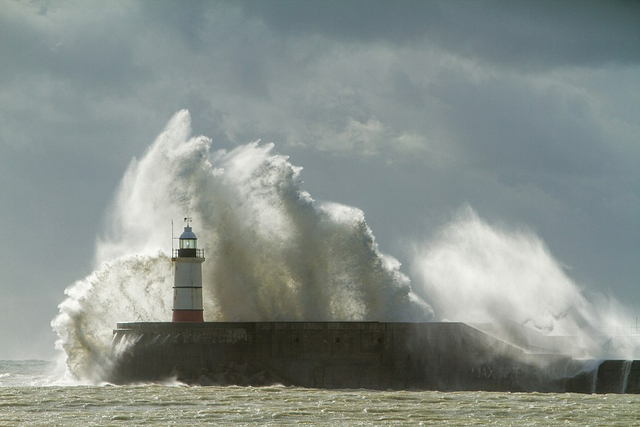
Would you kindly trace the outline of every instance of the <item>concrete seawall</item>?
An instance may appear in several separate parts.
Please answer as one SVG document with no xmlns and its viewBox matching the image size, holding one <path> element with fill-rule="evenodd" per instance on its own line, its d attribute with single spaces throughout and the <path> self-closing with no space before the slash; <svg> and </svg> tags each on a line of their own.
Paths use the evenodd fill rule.
<svg viewBox="0 0 640 427">
<path fill-rule="evenodd" d="M 217 384 L 262 385 L 273 383 L 319 388 L 423 389 L 448 391 L 467 390 L 503 391 L 580 392 L 640 392 L 640 362 L 606 361 L 599 366 L 588 361 L 577 361 L 560 354 L 531 354 L 463 323 L 308 322 L 208 322 L 204 323 L 118 323 L 113 344 L 125 348 L 113 369 L 111 381 L 115 383 L 158 381 L 173 377 L 190 384 L 212 385 Z"/>
</svg>

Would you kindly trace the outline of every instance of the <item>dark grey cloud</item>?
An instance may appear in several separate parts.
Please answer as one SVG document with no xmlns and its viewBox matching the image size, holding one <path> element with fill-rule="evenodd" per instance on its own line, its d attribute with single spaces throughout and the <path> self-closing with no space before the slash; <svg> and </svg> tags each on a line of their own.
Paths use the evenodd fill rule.
<svg viewBox="0 0 640 427">
<path fill-rule="evenodd" d="M 75 88 L 93 94 L 99 91 L 122 92 L 130 91 L 132 86 L 143 77 L 143 70 L 137 69 L 130 37 L 136 37 L 132 24 L 125 11 L 111 8 L 103 11 L 111 20 L 101 19 L 100 15 L 82 15 L 82 20 L 59 16 L 60 12 L 52 12 L 45 15 L 37 15 L 27 22 L 14 14 L 0 14 L 2 37 L 0 41 L 0 52 L 7 58 L 11 58 L 1 70 L 0 75 L 4 81 L 27 78 L 32 75 L 47 76 L 68 82 Z"/>
<path fill-rule="evenodd" d="M 247 15 L 261 18 L 276 31 L 283 34 L 300 35 L 312 33 L 320 33 L 339 40 L 374 41 L 389 41 L 400 43 L 422 37 L 443 18 L 442 6 L 437 2 L 419 2 L 411 1 L 391 2 L 374 0 L 370 1 L 349 1 L 329 0 L 325 2 L 303 2 L 283 0 L 279 1 L 259 2 L 249 1 L 242 3 Z"/>
<path fill-rule="evenodd" d="M 262 18 L 268 25 L 281 34 L 297 36 L 314 32 L 339 40 L 391 42 L 399 44 L 429 41 L 446 50 L 470 57 L 535 69 L 569 65 L 595 65 L 605 63 L 637 63 L 640 59 L 640 26 L 637 19 L 640 14 L 640 4 L 630 1 L 512 1 L 423 1 L 404 0 L 391 2 L 380 0 L 305 2 L 289 0 L 262 2 L 245 1 L 244 7 L 249 15 Z"/>
<path fill-rule="evenodd" d="M 554 175 L 571 175 L 575 176 L 600 175 L 612 169 L 613 156 L 606 144 L 606 138 L 588 99 L 583 93 L 575 92 L 569 87 L 534 81 L 530 82 L 516 77 L 499 75 L 480 82 L 470 82 L 467 76 L 450 75 L 431 89 L 451 110 L 449 118 L 460 139 L 459 143 L 465 147 L 465 162 L 500 171 L 509 179 L 529 179 L 533 176 Z"/>
<path fill-rule="evenodd" d="M 450 15 L 456 24 L 452 33 L 459 35 L 440 33 L 439 42 L 446 48 L 460 49 L 460 52 L 501 63 L 513 63 L 535 69 L 558 66 L 586 66 L 607 63 L 617 63 L 621 64 L 636 63 L 640 60 L 640 54 L 636 48 L 640 42 L 640 27 L 634 17 L 640 15 L 640 5 L 634 2 L 564 1 L 560 2 L 548 1 L 529 2 L 516 1 L 512 2 L 477 2 L 475 12 L 472 7 L 464 13 L 459 13 L 454 4 L 450 3 Z"/>
</svg>

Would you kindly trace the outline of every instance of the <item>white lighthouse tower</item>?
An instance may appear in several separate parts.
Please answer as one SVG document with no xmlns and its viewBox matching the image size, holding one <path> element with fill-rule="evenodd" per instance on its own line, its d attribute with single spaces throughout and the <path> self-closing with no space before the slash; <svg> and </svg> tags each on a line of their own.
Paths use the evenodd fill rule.
<svg viewBox="0 0 640 427">
<path fill-rule="evenodd" d="M 184 231 L 179 238 L 179 248 L 173 251 L 172 258 L 174 269 L 174 292 L 173 311 L 172 322 L 203 322 L 202 281 L 202 276 L 201 265 L 204 261 L 204 251 L 197 248 L 197 238 L 190 226 L 190 219 L 186 218 L 187 224 L 184 228 Z"/>
</svg>

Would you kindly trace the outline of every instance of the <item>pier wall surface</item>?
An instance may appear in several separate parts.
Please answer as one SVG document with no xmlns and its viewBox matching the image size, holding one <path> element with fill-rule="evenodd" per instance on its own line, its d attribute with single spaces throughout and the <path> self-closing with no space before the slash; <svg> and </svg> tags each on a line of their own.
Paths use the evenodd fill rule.
<svg viewBox="0 0 640 427">
<path fill-rule="evenodd" d="M 275 383 L 316 388 L 416 389 L 450 391 L 475 390 L 497 391 L 584 392 L 640 392 L 640 361 L 607 361 L 599 365 L 588 361 L 577 361 L 566 355 L 530 353 L 468 325 L 461 323 L 313 322 L 230 322 L 168 323 L 118 323 L 113 343 L 121 353 L 112 372 L 111 382 L 118 383 L 161 381 L 173 378 L 190 384 L 211 385 L 263 385 Z"/>
</svg>

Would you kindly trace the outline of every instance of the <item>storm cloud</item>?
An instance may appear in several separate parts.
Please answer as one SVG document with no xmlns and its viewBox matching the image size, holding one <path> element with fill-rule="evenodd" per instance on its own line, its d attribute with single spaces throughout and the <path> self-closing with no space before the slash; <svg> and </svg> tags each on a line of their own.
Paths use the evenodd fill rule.
<svg viewBox="0 0 640 427">
<path fill-rule="evenodd" d="M 189 108 L 194 132 L 213 138 L 213 149 L 229 149 L 257 139 L 275 143 L 275 150 L 303 169 L 304 188 L 316 199 L 343 203 L 362 209 L 381 249 L 409 264 L 409 244 L 429 238 L 463 206 L 471 205 L 487 221 L 531 228 L 567 268 L 568 274 L 587 290 L 610 293 L 634 307 L 640 306 L 640 115 L 640 6 L 634 2 L 565 1 L 467 2 L 306 1 L 222 2 L 120 1 L 94 2 L 0 0 L 0 275 L 2 337 L 0 358 L 48 357 L 52 353 L 54 336 L 49 325 L 68 285 L 93 271 L 95 241 L 104 231 L 105 212 L 132 157 L 141 157 L 175 111 Z"/>
</svg>

